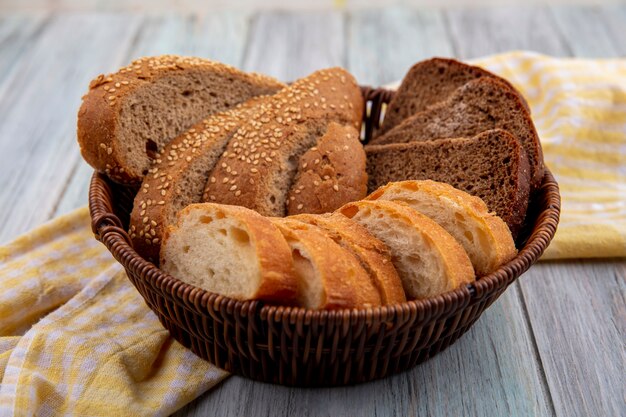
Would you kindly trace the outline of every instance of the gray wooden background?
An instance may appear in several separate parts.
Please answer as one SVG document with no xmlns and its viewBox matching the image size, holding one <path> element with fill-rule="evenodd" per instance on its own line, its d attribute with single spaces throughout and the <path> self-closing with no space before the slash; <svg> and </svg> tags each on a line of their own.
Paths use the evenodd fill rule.
<svg viewBox="0 0 626 417">
<path fill-rule="evenodd" d="M 345 12 L 225 12 L 150 14 L 95 12 L 0 12 L 0 244 L 36 225 L 87 202 L 87 185 L 91 170 L 81 161 L 75 138 L 76 111 L 90 79 L 101 72 L 111 71 L 141 55 L 172 53 L 198 55 L 290 80 L 322 67 L 340 65 L 348 68 L 362 84 L 378 85 L 400 79 L 413 62 L 435 55 L 468 58 L 516 49 L 533 50 L 557 56 L 614 57 L 626 54 L 626 6 L 596 7 L 502 7 L 428 10 L 399 8 Z M 443 353 L 419 367 L 388 379 L 353 387 L 326 389 L 293 389 L 248 381 L 239 377 L 230 378 L 180 411 L 179 416 L 221 415 L 388 416 L 520 416 L 549 415 L 568 416 L 626 416 L 626 262 L 622 259 L 588 261 L 577 260 L 537 264 L 507 291 L 460 341 Z"/>
</svg>

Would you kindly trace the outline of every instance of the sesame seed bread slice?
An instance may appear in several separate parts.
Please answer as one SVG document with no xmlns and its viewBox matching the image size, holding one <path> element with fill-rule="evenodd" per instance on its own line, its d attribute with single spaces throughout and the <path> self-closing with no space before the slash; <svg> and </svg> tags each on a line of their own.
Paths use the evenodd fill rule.
<svg viewBox="0 0 626 417">
<path fill-rule="evenodd" d="M 250 113 L 266 96 L 261 96 L 249 100 L 230 110 L 210 116 L 167 144 L 156 157 L 135 198 L 130 220 L 130 236 L 135 250 L 146 259 L 157 262 L 162 234 L 167 226 L 174 223 L 178 212 L 189 204 L 201 202 L 203 191 L 210 172 L 221 155 L 228 141 L 238 127 Z"/>
<path fill-rule="evenodd" d="M 241 300 L 256 299 L 286 305 L 295 305 L 298 289 L 290 249 L 282 234 L 270 220 L 249 209 L 238 207 L 205 203 L 189 205 L 179 213 L 176 225 L 169 226 L 164 235 L 161 251 L 161 270 L 187 283 L 204 289 L 208 291 Z"/>
<path fill-rule="evenodd" d="M 171 140 L 210 114 L 226 110 L 254 96 L 271 94 L 284 87 L 282 83 L 269 77 L 243 72 L 224 64 L 199 58 L 165 55 L 138 59 L 114 74 L 99 76 L 91 82 L 78 113 L 77 136 L 83 158 L 98 171 L 104 172 L 112 179 L 121 183 L 138 184 L 146 173 L 155 154 Z"/>
<path fill-rule="evenodd" d="M 381 304 L 380 296 L 367 273 L 353 254 L 337 244 L 321 229 L 290 218 L 269 218 L 280 229 L 291 249 L 291 254 L 295 271 L 299 281 L 300 305 L 307 308 L 317 309 L 362 308 L 376 306 Z"/>
<path fill-rule="evenodd" d="M 299 159 L 308 150 L 316 145 L 319 139 L 326 133 L 329 123 L 334 122 L 359 129 L 363 110 L 363 98 L 354 78 L 346 71 L 340 68 L 333 68 L 318 71 L 293 83 L 276 94 L 239 129 L 227 146 L 226 154 L 222 156 L 211 175 L 217 181 L 207 183 L 203 201 L 245 206 L 271 216 L 285 216 L 288 194 L 297 172 Z"/>
<path fill-rule="evenodd" d="M 406 298 L 400 278 L 392 263 L 389 249 L 379 240 L 374 237 L 364 228 L 354 221 L 342 215 L 332 214 L 317 215 L 311 214 L 302 214 L 289 217 L 293 219 L 314 225 L 324 230 L 333 241 L 354 254 L 368 273 L 381 298 L 382 305 L 405 302 Z"/>
<path fill-rule="evenodd" d="M 475 274 L 467 254 L 463 248 L 453 237 L 434 221 L 403 203 L 379 200 L 370 201 L 365 200 L 346 204 L 337 211 L 360 224 L 390 249 L 392 261 L 402 281 L 408 299 L 422 299 L 438 295 L 475 281 Z"/>
<path fill-rule="evenodd" d="M 383 134 L 400 124 L 404 120 L 414 114 L 422 111 L 432 105 L 445 100 L 454 93 L 456 89 L 473 80 L 483 77 L 496 79 L 506 84 L 511 90 L 515 92 L 526 109 L 530 112 L 528 105 L 523 97 L 507 80 L 479 67 L 466 64 L 453 59 L 439 58 L 434 58 L 414 64 L 404 77 L 401 84 L 387 108 L 384 120 L 378 135 Z"/>
<path fill-rule="evenodd" d="M 366 157 L 356 129 L 349 125 L 343 126 L 331 121 L 326 132 L 318 141 L 315 147 L 311 148 L 300 157 L 297 173 L 292 186 L 288 193 L 287 208 L 287 215 L 302 213 L 324 213 L 331 212 L 348 202 L 363 199 L 367 193 Z"/>
<path fill-rule="evenodd" d="M 479 276 L 487 275 L 515 256 L 517 252 L 509 229 L 502 219 L 489 211 L 486 205 L 480 198 L 470 195 L 447 184 L 429 180 L 419 181 L 414 180 L 389 183 L 368 196 L 367 200 L 384 200 L 404 202 L 412 208 L 429 217 L 435 221 L 456 239 L 464 248 L 473 264 L 475 272 Z"/>
<path fill-rule="evenodd" d="M 490 211 L 493 211 L 506 222 L 514 238 L 516 238 L 525 217 L 529 198 L 529 177 L 528 162 L 523 147 L 515 137 L 503 130 L 491 130 L 470 138 L 443 139 L 431 141 L 366 146 L 368 176 L 370 190 L 374 190 L 390 182 L 409 180 L 424 180 L 429 179 L 449 184 L 458 189 L 480 198 L 485 202 Z"/>
<path fill-rule="evenodd" d="M 466 84 L 457 90 L 449 99 L 412 116 L 387 133 L 373 140 L 372 144 L 402 143 L 459 137 L 471 137 L 487 130 L 504 129 L 519 139 L 526 152 L 530 168 L 531 191 L 540 186 L 544 173 L 542 149 L 533 123 L 528 112 L 516 93 L 505 83 L 489 77 L 483 77 Z"/>
</svg>

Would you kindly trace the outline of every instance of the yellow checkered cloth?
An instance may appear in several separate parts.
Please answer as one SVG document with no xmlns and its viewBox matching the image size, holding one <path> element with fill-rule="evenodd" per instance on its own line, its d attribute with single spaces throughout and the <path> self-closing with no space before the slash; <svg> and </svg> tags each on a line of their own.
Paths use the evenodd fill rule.
<svg viewBox="0 0 626 417">
<path fill-rule="evenodd" d="M 0 415 L 152 416 L 168 415 L 216 384 L 228 374 L 201 360 L 172 340 L 126 277 L 122 268 L 92 236 L 87 210 L 82 208 L 32 231 L 0 250 Z M 544 148 L 546 162 L 560 182 L 563 198 L 563 210 L 560 228 L 545 258 L 626 256 L 626 163 L 626 60 L 593 61 L 550 58 L 536 54 L 516 52 L 482 59 L 478 63 L 510 80 L 527 96 Z"/>
<path fill-rule="evenodd" d="M 0 249 L 0 415 L 33 416 L 64 415 L 87 416 L 167 416 L 218 383 L 227 374 L 197 357 L 172 339 L 129 281 L 122 268 L 92 235 L 87 208 L 82 208 L 32 231 Z"/>
</svg>

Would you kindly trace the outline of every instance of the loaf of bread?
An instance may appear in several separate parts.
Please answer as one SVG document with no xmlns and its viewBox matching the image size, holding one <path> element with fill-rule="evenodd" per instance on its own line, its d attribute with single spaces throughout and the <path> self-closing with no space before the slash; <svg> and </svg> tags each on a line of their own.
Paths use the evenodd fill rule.
<svg viewBox="0 0 626 417">
<path fill-rule="evenodd" d="M 418 141 L 426 141 L 444 138 L 471 137 L 488 130 L 500 128 L 507 131 L 518 139 L 526 152 L 530 169 L 530 185 L 532 191 L 540 186 L 544 173 L 544 167 L 541 146 L 533 123 L 517 93 L 501 81 L 491 78 L 483 77 L 466 84 L 457 90 L 449 99 L 412 116 L 405 120 L 399 125 L 385 134 L 374 139 L 371 143 L 378 145 L 392 143 L 404 143 Z"/>
<path fill-rule="evenodd" d="M 491 130 L 470 138 L 443 139 L 431 141 L 381 145 L 370 145 L 366 146 L 369 187 L 374 190 L 390 182 L 409 180 L 431 180 L 443 182 L 482 199 L 490 210 L 494 212 L 506 222 L 515 239 L 525 218 L 529 196 L 529 174 L 528 163 L 524 149 L 516 138 L 503 130 Z"/>
<path fill-rule="evenodd" d="M 298 284 L 293 264 L 291 260 L 291 250 L 280 231 L 271 220 L 251 210 L 240 207 L 211 204 L 192 204 L 181 211 L 176 225 L 168 227 L 163 238 L 160 267 L 163 271 L 186 282 L 209 291 L 237 299 L 258 299 L 288 305 L 296 305 L 298 297 Z"/>
<path fill-rule="evenodd" d="M 271 221 L 280 229 L 291 249 L 292 260 L 299 283 L 300 305 L 307 308 L 316 309 L 363 308 L 376 306 L 381 304 L 381 298 L 368 273 L 361 265 L 353 253 L 337 244 L 322 230 L 314 226 L 288 218 L 272 218 Z"/>
<path fill-rule="evenodd" d="M 469 256 L 475 271 L 478 276 L 486 275 L 494 271 L 501 265 L 513 258 L 517 253 L 514 242 L 509 229 L 502 219 L 489 211 L 485 203 L 479 198 L 470 195 L 447 184 L 426 180 L 424 181 L 404 181 L 391 183 L 378 189 L 367 197 L 368 200 L 380 200 L 399 201 L 404 203 L 435 221 L 456 239 L 463 247 Z"/>
<path fill-rule="evenodd" d="M 300 158 L 325 135 L 331 122 L 359 130 L 363 109 L 363 100 L 360 90 L 353 77 L 340 67 L 318 71 L 293 83 L 270 98 L 266 103 L 250 116 L 248 121 L 240 127 L 231 140 L 211 175 L 204 194 L 204 201 L 244 206 L 269 216 L 284 216 L 291 185 L 296 177 Z M 312 212 L 320 208 L 313 200 L 303 200 L 295 206 L 297 211 L 308 212 L 310 203 Z M 341 184 L 331 179 L 334 192 L 343 193 Z M 344 202 L 354 195 L 349 191 Z M 300 183 L 298 187 L 307 185 Z"/>
<path fill-rule="evenodd" d="M 226 145 L 236 130 L 250 114 L 253 108 L 263 100 L 261 96 L 247 101 L 225 112 L 215 114 L 202 121 L 170 142 L 158 153 L 135 198 L 130 218 L 129 232 L 134 249 L 145 258 L 154 262 L 158 261 L 162 235 L 163 231 L 175 221 L 176 214 L 189 204 L 200 203 L 209 174 L 222 154 Z"/>
<path fill-rule="evenodd" d="M 365 200 L 346 204 L 338 212 L 357 222 L 388 247 L 392 254 L 392 261 L 402 281 L 407 298 L 423 299 L 456 289 L 475 280 L 474 270 L 465 250 L 451 235 L 434 221 L 403 203 L 380 200 Z"/>
<path fill-rule="evenodd" d="M 364 228 L 354 221 L 342 215 L 332 214 L 317 215 L 307 214 L 302 214 L 289 217 L 292 219 L 316 226 L 324 230 L 332 240 L 355 255 L 369 275 L 381 298 L 382 304 L 394 304 L 406 301 L 402 283 L 392 263 L 390 251 L 382 242 L 375 238 Z M 331 256 L 328 250 L 325 256 Z"/>
<path fill-rule="evenodd" d="M 471 66 L 453 59 L 439 58 L 434 58 L 414 64 L 404 77 L 402 82 L 386 110 L 384 120 L 378 135 L 385 133 L 401 123 L 405 119 L 439 102 L 444 101 L 454 93 L 456 89 L 477 78 L 486 77 L 499 80 L 507 85 L 511 91 L 515 92 L 526 109 L 530 112 L 528 105 L 522 95 L 506 80 L 477 66 Z"/>
<path fill-rule="evenodd" d="M 104 172 L 112 179 L 121 183 L 134 184 L 140 183 L 156 154 L 170 141 L 210 114 L 226 110 L 254 96 L 272 94 L 285 85 L 270 77 L 240 71 L 230 66 L 204 59 L 168 55 L 164 56 L 141 58 L 113 74 L 101 75 L 92 81 L 78 113 L 77 136 L 83 158 L 98 171 Z"/>
<path fill-rule="evenodd" d="M 347 202 L 363 199 L 367 194 L 366 157 L 356 129 L 349 125 L 343 126 L 331 121 L 325 134 L 318 140 L 317 145 L 304 153 L 300 159 L 297 173 L 292 186 L 288 194 L 287 207 L 287 215 L 302 213 L 323 213 L 332 212 Z"/>
</svg>

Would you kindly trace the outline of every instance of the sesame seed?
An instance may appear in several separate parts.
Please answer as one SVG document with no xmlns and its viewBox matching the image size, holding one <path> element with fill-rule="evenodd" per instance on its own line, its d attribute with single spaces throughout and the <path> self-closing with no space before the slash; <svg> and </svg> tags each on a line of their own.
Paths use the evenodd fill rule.
<svg viewBox="0 0 626 417">
<path fill-rule="evenodd" d="M 315 186 L 319 186 L 320 183 L 317 181 L 315 181 L 313 182 Z"/>
<path fill-rule="evenodd" d="M 160 205 L 164 205 L 165 203 L 165 201 L 163 200 L 160 201 L 156 204 Z"/>
<path fill-rule="evenodd" d="M 213 195 L 210 195 L 209 197 L 211 201 L 215 201 L 216 199 L 217 198 Z"/>
<path fill-rule="evenodd" d="M 241 194 L 241 190 L 237 190 L 235 193 L 235 196 L 240 196 Z"/>
<path fill-rule="evenodd" d="M 251 168 L 250 171 L 253 173 L 257 173 L 258 171 L 259 170 L 255 168 Z"/>
<path fill-rule="evenodd" d="M 299 210 L 303 208 L 303 204 L 299 204 L 297 207 L 298 211 Z"/>
<path fill-rule="evenodd" d="M 319 164 L 320 160 L 319 159 L 315 159 L 314 163 L 315 165 Z"/>
<path fill-rule="evenodd" d="M 212 183 L 215 183 L 216 181 L 216 179 L 213 175 L 210 179 L 211 184 Z"/>
<path fill-rule="evenodd" d="M 166 194 L 166 191 L 165 190 L 161 190 L 161 193 L 159 193 L 163 196 L 167 195 Z"/>
<path fill-rule="evenodd" d="M 295 199 L 294 195 L 293 197 L 292 195 L 290 198 L 291 201 L 294 201 Z"/>
<path fill-rule="evenodd" d="M 231 186 L 229 190 L 232 191 L 236 190 L 238 188 L 236 187 L 238 186 L 235 185 Z"/>
<path fill-rule="evenodd" d="M 141 210 L 140 215 L 140 216 L 144 216 L 146 212 L 146 210 Z"/>
<path fill-rule="evenodd" d="M 105 149 L 107 149 L 107 147 L 105 143 L 100 143 L 100 148 Z"/>
<path fill-rule="evenodd" d="M 334 183 L 333 188 L 335 191 L 339 191 L 339 187 L 336 183 L 335 185 Z"/>
<path fill-rule="evenodd" d="M 229 181 L 228 177 L 224 177 L 222 181 L 223 184 L 227 183 Z"/>
<path fill-rule="evenodd" d="M 149 218 L 148 217 L 144 217 L 142 220 L 142 224 L 143 222 L 144 224 L 148 222 L 149 220 Z"/>
<path fill-rule="evenodd" d="M 112 95 L 107 98 L 110 100 L 115 100 L 115 96 L 112 96 Z"/>
</svg>

